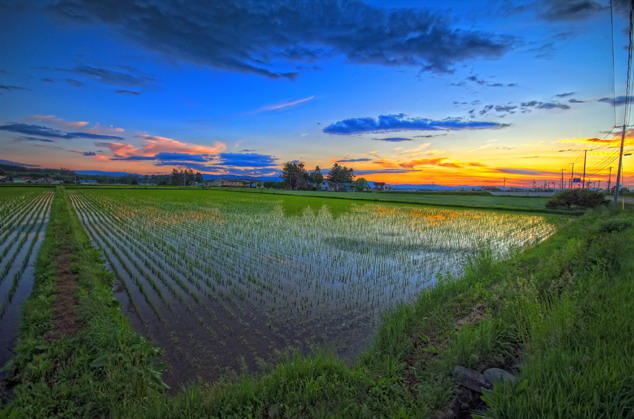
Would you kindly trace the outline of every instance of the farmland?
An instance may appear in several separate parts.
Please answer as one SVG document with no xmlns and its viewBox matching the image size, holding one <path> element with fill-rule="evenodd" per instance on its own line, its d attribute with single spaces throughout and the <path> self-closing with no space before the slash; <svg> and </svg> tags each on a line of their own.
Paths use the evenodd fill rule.
<svg viewBox="0 0 634 419">
<path fill-rule="evenodd" d="M 164 350 L 168 366 L 164 378 L 170 385 L 187 382 L 198 375 L 212 381 L 237 371 L 254 369 L 260 359 L 267 359 L 276 351 L 295 346 L 305 353 L 314 345 L 327 345 L 346 358 L 356 355 L 371 339 L 383 315 L 399 304 L 413 300 L 421 290 L 434 284 L 439 274 L 459 276 L 466 261 L 484 248 L 490 248 L 496 258 L 507 258 L 512 252 L 540 242 L 568 221 L 568 217 L 443 208 L 294 196 L 280 196 L 217 191 L 164 190 L 71 189 L 67 193 L 83 227 L 120 281 L 115 293 L 135 328 Z"/>
<path fill-rule="evenodd" d="M 45 232 L 54 191 L 48 188 L 3 188 L 0 198 L 0 366 L 10 358 L 17 335 L 20 313 L 22 304 L 29 295 L 33 286 L 34 277 L 34 263 Z"/>
</svg>

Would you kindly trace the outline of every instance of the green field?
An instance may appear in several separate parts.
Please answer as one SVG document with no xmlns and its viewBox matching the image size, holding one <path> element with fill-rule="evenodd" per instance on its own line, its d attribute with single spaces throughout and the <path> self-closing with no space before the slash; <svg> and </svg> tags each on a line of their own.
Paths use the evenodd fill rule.
<svg viewBox="0 0 634 419">
<path fill-rule="evenodd" d="M 457 408 L 452 400 L 459 388 L 451 376 L 455 364 L 477 369 L 502 366 L 515 372 L 519 384 L 500 386 L 485 395 L 489 417 L 624 417 L 633 409 L 634 393 L 629 372 L 633 370 L 634 331 L 632 325 L 634 230 L 632 212 L 596 211 L 576 219 L 557 215 L 425 206 L 421 205 L 207 190 L 57 189 L 46 239 L 38 260 L 36 288 L 25 306 L 17 355 L 8 367 L 13 374 L 10 400 L 3 413 L 17 417 L 83 416 L 148 417 L 429 417 Z M 71 275 L 77 276 L 77 333 L 55 339 L 55 283 Z M 72 265 L 56 264 L 66 249 L 73 249 Z M 206 381 L 179 386 L 200 374 Z"/>
</svg>

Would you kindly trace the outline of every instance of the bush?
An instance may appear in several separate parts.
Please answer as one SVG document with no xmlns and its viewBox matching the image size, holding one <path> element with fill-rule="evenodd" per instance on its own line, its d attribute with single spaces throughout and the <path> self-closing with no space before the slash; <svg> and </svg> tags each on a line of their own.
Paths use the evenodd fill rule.
<svg viewBox="0 0 634 419">
<path fill-rule="evenodd" d="M 609 202 L 603 193 L 586 189 L 575 189 L 562 192 L 554 196 L 551 200 L 546 203 L 546 208 L 595 208 L 603 205 L 607 205 Z"/>
<path fill-rule="evenodd" d="M 600 226 L 600 231 L 607 233 L 619 232 L 623 231 L 631 226 L 632 224 L 630 220 L 624 219 L 620 219 L 613 219 L 603 222 Z"/>
</svg>

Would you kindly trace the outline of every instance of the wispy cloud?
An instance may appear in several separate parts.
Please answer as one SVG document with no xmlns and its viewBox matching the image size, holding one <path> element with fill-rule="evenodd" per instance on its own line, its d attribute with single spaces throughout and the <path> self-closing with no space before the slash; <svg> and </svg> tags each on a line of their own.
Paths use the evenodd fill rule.
<svg viewBox="0 0 634 419">
<path fill-rule="evenodd" d="M 142 92 L 136 91 L 127 90 L 123 89 L 118 89 L 120 90 L 114 90 L 114 93 L 119 94 L 135 96 L 138 96 L 142 94 Z"/>
<path fill-rule="evenodd" d="M 268 106 L 261 108 L 261 111 L 278 111 L 294 107 L 312 100 L 316 97 L 315 96 L 311 96 L 309 97 L 289 102 L 273 105 Z"/>
<path fill-rule="evenodd" d="M 400 142 L 411 141 L 413 140 L 409 138 L 399 137 L 389 137 L 387 138 L 375 138 L 372 140 L 391 142 Z"/>
<path fill-rule="evenodd" d="M 33 90 L 32 89 L 24 87 L 11 85 L 0 85 L 0 89 L 10 91 L 20 90 L 27 91 Z"/>
<path fill-rule="evenodd" d="M 361 162 L 365 162 L 372 161 L 372 159 L 366 158 L 359 158 L 357 159 L 345 159 L 337 160 L 336 162 L 340 163 L 344 163 Z"/>
</svg>

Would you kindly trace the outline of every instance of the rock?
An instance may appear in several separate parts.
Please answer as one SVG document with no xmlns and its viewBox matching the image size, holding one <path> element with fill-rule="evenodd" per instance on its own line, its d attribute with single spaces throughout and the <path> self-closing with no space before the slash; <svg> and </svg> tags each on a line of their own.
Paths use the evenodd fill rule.
<svg viewBox="0 0 634 419">
<path fill-rule="evenodd" d="M 503 380 L 509 381 L 515 383 L 517 379 L 514 375 L 507 371 L 499 368 L 490 368 L 486 370 L 482 373 L 488 384 L 486 388 L 490 389 L 496 381 Z"/>
<path fill-rule="evenodd" d="M 487 382 L 484 375 L 474 370 L 469 369 L 462 366 L 455 366 L 453 373 L 454 378 L 459 385 L 463 386 L 472 390 L 480 393 L 482 392 L 482 388 L 487 386 Z"/>
</svg>

